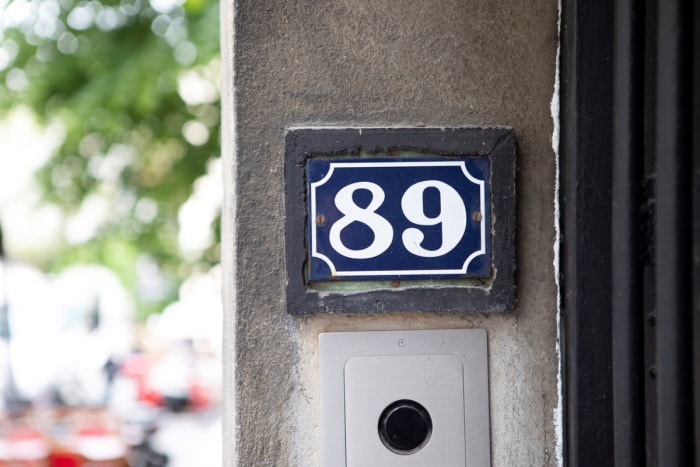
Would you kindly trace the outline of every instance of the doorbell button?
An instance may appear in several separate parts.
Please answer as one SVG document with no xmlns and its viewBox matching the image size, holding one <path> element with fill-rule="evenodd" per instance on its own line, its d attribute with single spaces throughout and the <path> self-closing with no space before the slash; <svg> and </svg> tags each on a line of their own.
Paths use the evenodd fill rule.
<svg viewBox="0 0 700 467">
<path fill-rule="evenodd" d="M 432 432 L 432 420 L 427 410 L 420 404 L 411 400 L 399 400 L 389 405 L 380 415 L 378 427 L 380 439 L 385 446 L 394 453 L 405 455 L 409 455 L 419 451 L 428 443 Z"/>
</svg>

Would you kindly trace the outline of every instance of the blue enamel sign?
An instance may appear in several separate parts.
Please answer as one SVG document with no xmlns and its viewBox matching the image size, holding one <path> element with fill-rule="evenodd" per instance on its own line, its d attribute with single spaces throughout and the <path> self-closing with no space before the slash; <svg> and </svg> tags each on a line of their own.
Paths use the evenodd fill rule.
<svg viewBox="0 0 700 467">
<path fill-rule="evenodd" d="M 308 226 L 307 224 L 308 281 L 387 279 L 486 277 L 491 276 L 491 256 L 489 158 L 484 156 L 455 157 L 423 156 L 419 158 L 409 157 L 377 158 L 308 158 L 306 164 Z"/>
</svg>

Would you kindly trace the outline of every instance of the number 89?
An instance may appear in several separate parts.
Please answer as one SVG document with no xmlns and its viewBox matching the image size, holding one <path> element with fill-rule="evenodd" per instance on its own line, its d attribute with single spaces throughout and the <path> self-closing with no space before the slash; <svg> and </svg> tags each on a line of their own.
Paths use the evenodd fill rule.
<svg viewBox="0 0 700 467">
<path fill-rule="evenodd" d="M 355 259 L 368 259 L 378 256 L 386 251 L 393 241 L 394 230 L 389 221 L 375 212 L 385 200 L 385 193 L 379 185 L 371 182 L 357 182 L 341 188 L 335 197 L 335 205 L 344 216 L 332 225 L 329 236 L 331 246 L 341 255 Z M 457 191 L 446 183 L 436 180 L 428 180 L 413 184 L 404 193 L 401 200 L 402 211 L 407 220 L 416 225 L 423 226 L 432 226 L 441 224 L 441 243 L 438 249 L 429 250 L 421 246 L 425 237 L 423 232 L 416 228 L 406 228 L 401 235 L 403 245 L 410 253 L 422 257 L 437 257 L 448 253 L 457 246 L 464 234 L 467 224 L 467 213 L 463 202 Z M 346 246 L 341 237 L 341 232 L 353 222 L 363 223 L 373 231 L 374 239 L 370 245 L 360 249 L 353 249 Z M 429 188 L 438 189 L 440 202 L 440 212 L 434 217 L 429 217 L 425 214 L 423 193 Z M 368 190 L 372 196 L 368 205 L 364 208 L 357 205 L 353 199 L 353 194 L 358 190 Z"/>
</svg>

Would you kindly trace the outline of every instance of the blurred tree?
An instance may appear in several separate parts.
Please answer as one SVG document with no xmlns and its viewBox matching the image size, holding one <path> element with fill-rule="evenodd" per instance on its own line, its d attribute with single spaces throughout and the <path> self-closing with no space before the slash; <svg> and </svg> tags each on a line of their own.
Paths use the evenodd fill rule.
<svg viewBox="0 0 700 467">
<path fill-rule="evenodd" d="M 5 4 L 0 0 L 0 114 L 22 104 L 30 107 L 44 123 L 59 121 L 66 132 L 63 142 L 37 176 L 44 191 L 45 202 L 57 204 L 66 212 L 64 248 L 40 266 L 54 271 L 76 262 L 99 263 L 114 269 L 134 294 L 142 317 L 174 298 L 179 282 L 197 268 L 207 268 L 218 261 L 219 234 L 217 197 L 197 192 L 197 184 L 216 169 L 219 156 L 218 29 L 218 2 L 211 0 L 11 0 Z M 199 223 L 187 239 L 182 230 L 191 222 Z M 21 164 L 22 154 L 11 155 Z"/>
</svg>

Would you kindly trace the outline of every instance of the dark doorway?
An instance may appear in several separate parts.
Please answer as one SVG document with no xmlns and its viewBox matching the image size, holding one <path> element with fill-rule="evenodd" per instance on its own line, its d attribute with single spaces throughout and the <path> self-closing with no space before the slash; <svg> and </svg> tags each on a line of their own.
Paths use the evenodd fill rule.
<svg viewBox="0 0 700 467">
<path fill-rule="evenodd" d="M 700 179 L 700 58 L 700 8 L 697 1 L 659 0 L 640 1 L 620 0 L 615 2 L 571 0 L 562 5 L 562 136 L 561 157 L 563 350 L 566 466 L 689 466 L 698 464 L 700 405 Z"/>
</svg>

